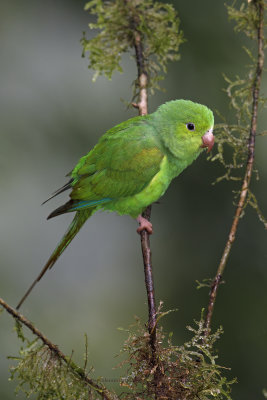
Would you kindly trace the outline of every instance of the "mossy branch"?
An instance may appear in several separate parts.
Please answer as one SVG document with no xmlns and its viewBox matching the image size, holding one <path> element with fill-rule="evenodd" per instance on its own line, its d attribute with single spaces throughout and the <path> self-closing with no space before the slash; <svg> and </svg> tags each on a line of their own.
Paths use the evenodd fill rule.
<svg viewBox="0 0 267 400">
<path fill-rule="evenodd" d="M 250 203 L 254 208 L 258 208 L 255 196 L 251 193 L 249 187 L 253 173 L 255 154 L 255 143 L 257 128 L 257 122 L 260 100 L 260 88 L 262 75 L 264 68 L 264 49 L 265 45 L 264 32 L 264 13 L 266 6 L 264 0 L 252 0 L 245 6 L 243 3 L 239 11 L 232 7 L 227 7 L 231 18 L 235 19 L 237 23 L 236 28 L 238 31 L 242 30 L 251 38 L 257 40 L 257 54 L 255 70 L 252 80 L 234 82 L 229 81 L 228 93 L 231 99 L 231 103 L 237 112 L 238 125 L 233 128 L 225 125 L 222 129 L 230 131 L 230 137 L 231 142 L 240 140 L 231 134 L 235 130 L 241 134 L 242 153 L 246 148 L 247 159 L 245 172 L 233 220 L 228 237 L 219 265 L 215 278 L 211 287 L 210 295 L 205 325 L 206 329 L 206 337 L 210 333 L 212 317 L 219 284 L 225 269 L 232 246 L 235 240 L 237 228 L 247 203 Z M 248 142 L 244 143 L 244 135 L 248 130 L 239 124 L 248 116 L 250 117 L 250 125 Z M 267 228 L 267 223 L 259 210 L 259 216 Z M 233 87 L 240 86 L 242 86 L 232 95 L 231 91 Z M 234 165 L 239 151 L 235 149 L 234 158 Z M 251 104 L 251 112 L 249 109 L 249 104 Z M 222 150 L 218 152 L 222 156 Z"/>
<path fill-rule="evenodd" d="M 87 39 L 85 33 L 81 41 L 83 48 L 83 55 L 88 54 L 89 62 L 89 68 L 95 71 L 93 79 L 95 81 L 99 75 L 103 75 L 110 79 L 115 71 L 123 72 L 121 61 L 123 53 L 130 53 L 135 46 L 137 31 L 142 41 L 143 65 L 149 77 L 147 87 L 152 93 L 159 88 L 159 82 L 163 79 L 163 75 L 167 70 L 167 65 L 170 61 L 179 60 L 179 50 L 180 44 L 184 41 L 182 32 L 179 28 L 180 22 L 177 13 L 172 5 L 160 2 L 149 0 L 144 1 L 138 0 L 131 0 L 131 2 L 123 0 L 106 1 L 100 0 L 94 0 L 88 2 L 85 7 L 92 15 L 96 15 L 96 22 L 89 24 L 90 29 L 99 29 L 100 31 L 93 39 Z M 134 98 L 139 96 L 138 92 L 140 87 L 138 79 L 134 81 Z"/>
<path fill-rule="evenodd" d="M 157 358 L 157 364 L 152 364 L 153 356 L 149 334 L 140 319 L 136 318 L 136 322 L 127 330 L 129 336 L 124 345 L 122 351 L 127 357 L 119 366 L 128 366 L 127 375 L 118 380 L 121 386 L 130 389 L 118 396 L 114 393 L 107 390 L 105 386 L 89 378 L 85 370 L 88 359 L 82 369 L 78 366 L 34 326 L 31 322 L 0 298 L 0 304 L 16 321 L 16 331 L 19 338 L 27 343 L 26 347 L 21 349 L 19 357 L 8 357 L 17 361 L 19 365 L 11 368 L 11 380 L 16 376 L 20 381 L 17 390 L 22 389 L 28 397 L 37 393 L 39 400 L 77 399 L 82 400 L 99 400 L 100 396 L 103 400 L 127 400 L 146 399 L 193 400 L 197 399 L 204 400 L 230 400 L 231 386 L 235 383 L 236 379 L 229 380 L 222 374 L 226 368 L 217 364 L 217 357 L 214 346 L 222 333 L 221 328 L 214 332 L 205 341 L 205 325 L 203 317 L 203 311 L 199 322 L 195 321 L 195 327 L 187 327 L 192 334 L 192 339 L 180 346 L 174 346 L 171 341 L 172 334 L 167 335 L 163 332 L 162 327 L 158 329 Z M 21 326 L 26 326 L 37 338 L 31 342 L 25 338 Z M 162 302 L 157 312 L 158 320 L 171 312 L 161 312 Z M 160 372 L 155 380 L 156 369 Z M 38 339 L 43 343 L 38 346 Z M 27 384 L 27 389 L 23 386 Z"/>
<path fill-rule="evenodd" d="M 41 362 L 41 374 L 36 376 L 38 388 L 39 393 L 43 374 L 50 373 L 52 368 L 59 369 L 60 376 L 64 370 L 64 366 L 67 367 L 66 373 L 71 373 L 74 377 L 78 378 L 78 383 L 82 384 L 84 392 L 86 386 L 95 391 L 105 400 L 116 400 L 117 398 L 102 385 L 99 384 L 87 376 L 85 370 L 76 365 L 71 358 L 67 356 L 38 329 L 24 316 L 9 305 L 0 297 L 0 305 L 17 321 L 28 328 L 36 338 L 42 342 L 43 346 L 36 346 L 36 339 L 33 343 L 27 342 L 31 346 L 22 354 L 27 357 L 22 361 L 30 361 L 31 365 L 33 363 L 32 356 L 36 355 L 37 363 Z M 31 389 L 34 385 L 33 373 L 28 374 L 26 366 L 23 365 L 22 371 L 17 367 L 14 371 L 18 371 L 22 379 L 22 385 L 25 381 L 30 385 Z M 19 326 L 17 328 L 18 336 L 24 341 L 25 339 Z M 45 392 L 49 387 L 49 381 L 45 378 L 46 384 Z M 52 386 L 51 384 L 50 391 L 53 385 L 53 381 L 57 378 L 55 374 L 51 380 Z M 55 399 L 59 397 L 52 397 L 52 393 L 50 399 Z M 86 399 L 94 398 L 92 397 L 88 397 L 88 393 Z M 43 362 L 45 358 L 47 362 Z M 55 390 L 55 396 L 57 391 Z M 52 371 L 53 376 L 54 371 Z"/>
<path fill-rule="evenodd" d="M 205 326 L 202 309 L 202 313 L 200 321 L 196 321 L 193 327 L 186 327 L 192 335 L 192 339 L 180 346 L 176 346 L 172 344 L 172 334 L 166 335 L 163 331 L 161 326 L 158 330 L 158 361 L 157 368 L 161 372 L 158 377 L 157 386 L 155 386 L 155 368 L 151 363 L 151 349 L 149 336 L 142 324 L 140 319 L 136 318 L 136 323 L 130 327 L 129 336 L 124 345 L 122 352 L 127 355 L 127 360 L 120 365 L 129 367 L 127 377 L 121 379 L 121 386 L 130 389 L 130 393 L 123 393 L 121 397 L 125 400 L 142 399 L 194 400 L 209 400 L 213 399 L 222 400 L 230 399 L 231 387 L 236 380 L 229 380 L 222 374 L 227 369 L 217 364 L 217 356 L 214 350 L 214 346 L 222 333 L 222 327 L 205 339 Z M 161 303 L 158 313 L 158 319 L 167 314 L 161 312 Z"/>
</svg>

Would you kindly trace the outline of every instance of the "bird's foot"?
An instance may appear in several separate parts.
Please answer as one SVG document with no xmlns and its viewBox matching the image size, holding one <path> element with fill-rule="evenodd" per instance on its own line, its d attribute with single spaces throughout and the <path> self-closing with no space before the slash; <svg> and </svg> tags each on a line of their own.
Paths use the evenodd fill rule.
<svg viewBox="0 0 267 400">
<path fill-rule="evenodd" d="M 139 224 L 139 226 L 136 232 L 140 234 L 143 230 L 146 230 L 148 234 L 152 234 L 153 232 L 152 223 L 147 220 L 146 218 L 142 217 L 142 215 L 140 215 L 137 217 L 137 221 Z"/>
</svg>

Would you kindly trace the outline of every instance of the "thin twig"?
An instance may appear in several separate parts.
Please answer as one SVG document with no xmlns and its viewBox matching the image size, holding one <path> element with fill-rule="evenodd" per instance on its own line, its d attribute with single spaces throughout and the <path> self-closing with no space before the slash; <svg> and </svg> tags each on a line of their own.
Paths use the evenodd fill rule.
<svg viewBox="0 0 267 400">
<path fill-rule="evenodd" d="M 148 232 L 144 229 L 141 233 L 141 245 L 143 257 L 145 278 L 145 282 L 147 294 L 148 303 L 149 319 L 148 324 L 149 332 L 151 335 L 151 343 L 153 348 L 155 347 L 156 335 L 156 309 L 154 289 L 154 284 L 152 270 L 152 265 L 150 244 L 150 240 Z M 142 44 L 139 32 L 135 32 L 135 46 L 136 58 L 138 69 L 138 79 L 140 91 L 139 97 L 139 101 L 138 105 L 139 115 L 145 115 L 148 113 L 147 90 L 147 75 L 145 69 L 143 54 Z M 150 222 L 152 207 L 150 204 L 145 210 L 142 215 L 145 218 Z"/>
<path fill-rule="evenodd" d="M 147 293 L 149 317 L 148 327 L 151 338 L 151 342 L 152 352 L 154 352 L 156 345 L 156 307 L 154 289 L 154 284 L 152 270 L 151 252 L 150 245 L 149 235 L 145 229 L 141 233 L 141 245 L 143 257 L 146 289 Z M 140 32 L 138 30 L 138 17 L 135 13 L 130 19 L 130 23 L 133 30 L 133 43 L 135 50 L 135 57 L 137 66 L 138 74 L 139 98 L 139 103 L 133 103 L 133 106 L 138 109 L 140 115 L 147 115 L 148 111 L 148 97 L 147 93 L 148 75 L 146 70 L 144 53 L 142 39 Z M 149 205 L 141 215 L 149 221 L 150 221 L 152 205 Z M 130 11 L 132 11 L 134 7 L 132 0 L 125 0 L 126 5 L 128 6 Z"/>
<path fill-rule="evenodd" d="M 38 329 L 24 316 L 6 303 L 1 297 L 0 299 L 0 305 L 5 308 L 6 311 L 25 326 L 36 336 L 42 341 L 44 345 L 48 347 L 56 356 L 67 364 L 71 368 L 73 373 L 77 374 L 86 384 L 93 388 L 96 392 L 100 394 L 103 399 L 108 400 L 114 400 L 114 395 L 111 395 L 108 390 L 104 387 L 96 383 L 86 375 L 84 371 L 81 369 L 54 344 Z"/>
<path fill-rule="evenodd" d="M 257 30 L 258 36 L 258 48 L 257 65 L 255 77 L 252 89 L 252 112 L 250 132 L 248 143 L 248 156 L 244 178 L 238 203 L 231 228 L 229 234 L 216 275 L 211 288 L 209 301 L 205 324 L 205 333 L 207 337 L 210 332 L 212 315 L 214 310 L 214 306 L 220 281 L 226 266 L 231 249 L 234 242 L 238 225 L 245 203 L 253 170 L 253 166 L 255 155 L 255 141 L 257 125 L 258 110 L 260 86 L 264 63 L 264 2 L 261 0 L 254 0 L 254 6 L 257 7 L 259 21 Z"/>
<path fill-rule="evenodd" d="M 143 258 L 146 290 L 147 294 L 148 308 L 148 329 L 150 336 L 151 356 L 151 362 L 154 372 L 155 399 L 160 398 L 159 387 L 160 375 L 161 373 L 158 367 L 157 344 L 157 330 L 156 307 L 154 285 L 151 253 L 149 233 L 145 230 L 140 232 L 141 240 L 141 246 Z M 138 107 L 139 115 L 147 115 L 148 111 L 147 90 L 147 75 L 145 71 L 142 44 L 141 38 L 139 33 L 135 31 L 135 46 L 136 58 L 138 69 L 139 99 Z M 151 217 L 152 206 L 150 204 L 144 211 L 142 215 L 146 220 L 150 221 Z"/>
</svg>

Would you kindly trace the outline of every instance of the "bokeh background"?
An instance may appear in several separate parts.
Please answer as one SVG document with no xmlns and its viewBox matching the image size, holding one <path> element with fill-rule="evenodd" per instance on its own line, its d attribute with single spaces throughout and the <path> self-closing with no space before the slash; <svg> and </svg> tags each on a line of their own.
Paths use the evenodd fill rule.
<svg viewBox="0 0 267 400">
<path fill-rule="evenodd" d="M 135 111 L 127 110 L 121 99 L 130 100 L 132 82 L 136 75 L 135 63 L 128 56 L 123 59 L 124 74 L 116 73 L 111 81 L 101 78 L 92 84 L 92 72 L 87 67 L 87 60 L 81 58 L 80 39 L 91 17 L 83 10 L 84 0 L 18 1 L 2 2 L 0 15 L 1 75 L 0 139 L 1 227 L 1 259 L 0 296 L 14 306 L 39 272 L 72 219 L 70 214 L 46 222 L 47 215 L 68 197 L 64 194 L 43 206 L 40 205 L 51 193 L 66 182 L 65 175 L 108 128 L 134 115 Z M 121 371 L 112 369 L 121 359 L 116 357 L 127 335 L 117 327 L 127 327 L 137 315 L 146 321 L 147 311 L 139 237 L 136 233 L 136 222 L 127 216 L 121 217 L 114 214 L 98 213 L 92 217 L 52 270 L 47 273 L 23 306 L 22 312 L 68 355 L 74 350 L 74 359 L 82 363 L 84 348 L 84 332 L 89 336 L 89 364 L 95 366 L 95 376 L 118 377 Z M 212 186 L 213 180 L 224 171 L 218 164 L 207 162 L 204 154 L 175 181 L 159 204 L 153 207 L 154 235 L 151 239 L 157 300 L 163 300 L 165 309 L 178 308 L 178 312 L 165 317 L 165 330 L 174 332 L 174 342 L 180 344 L 190 337 L 185 327 L 200 316 L 201 308 L 207 306 L 208 290 L 197 290 L 195 281 L 214 276 L 226 239 L 234 212 L 232 190 L 239 187 L 226 182 Z M 212 326 L 223 325 L 225 333 L 217 344 L 220 364 L 232 368 L 228 375 L 239 379 L 233 390 L 234 399 L 263 399 L 262 389 L 267 386 L 267 264 L 266 232 L 253 210 L 248 209 L 245 217 L 241 222 L 225 274 L 226 285 L 221 285 Z M 170 65 L 164 84 L 166 92 L 159 92 L 150 99 L 150 112 L 165 101 L 178 98 L 188 98 L 205 104 L 229 117 L 230 113 L 222 73 L 232 76 L 243 73 L 249 61 L 241 47 L 246 41 L 244 36 L 235 34 L 222 2 L 188 0 L 174 3 L 179 12 L 187 41 L 181 48 L 181 61 Z M 0 399 L 14 400 L 14 382 L 8 382 L 8 368 L 12 363 L 6 356 L 17 355 L 20 345 L 13 330 L 13 320 L 4 312 L 0 321 Z M 260 204 L 266 216 L 266 161 L 267 139 L 258 137 L 256 149 L 257 164 L 261 180 L 253 185 Z M 262 113 L 261 125 L 266 127 L 266 117 Z"/>
</svg>

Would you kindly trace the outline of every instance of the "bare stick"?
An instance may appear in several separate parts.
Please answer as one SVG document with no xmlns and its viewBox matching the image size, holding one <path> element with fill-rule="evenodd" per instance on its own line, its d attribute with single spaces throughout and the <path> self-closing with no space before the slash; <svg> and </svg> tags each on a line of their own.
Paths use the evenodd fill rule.
<svg viewBox="0 0 267 400">
<path fill-rule="evenodd" d="M 131 0 L 125 0 L 125 4 L 129 10 L 129 15 L 133 15 L 130 19 L 131 28 L 133 29 L 133 44 L 135 51 L 135 57 L 137 66 L 138 74 L 139 99 L 138 103 L 132 103 L 133 107 L 137 108 L 141 116 L 148 114 L 148 96 L 147 92 L 148 76 L 146 69 L 142 38 L 138 28 L 139 19 L 137 14 L 135 14 L 134 9 L 135 6 Z M 144 265 L 145 281 L 147 294 L 149 315 L 148 328 L 150 334 L 152 354 L 156 348 L 156 309 L 154 289 L 154 284 L 152 270 L 151 251 L 150 246 L 149 233 L 144 229 L 141 233 L 141 245 Z M 141 215 L 149 221 L 150 221 L 152 205 L 149 205 Z"/>
<path fill-rule="evenodd" d="M 156 334 L 156 308 L 154 290 L 154 284 L 152 270 L 152 265 L 150 244 L 149 233 L 144 229 L 141 233 L 141 245 L 143 257 L 144 265 L 145 281 L 147 294 L 149 314 L 149 320 L 148 322 L 149 332 L 152 336 L 151 338 L 153 347 L 155 346 Z M 146 115 L 148 112 L 147 89 L 147 75 L 145 69 L 143 51 L 141 38 L 139 33 L 135 31 L 135 41 L 134 45 L 135 47 L 136 59 L 138 70 L 138 81 L 140 90 L 139 101 L 138 105 L 139 115 Z M 142 215 L 145 218 L 150 221 L 152 207 L 150 205 L 145 210 Z"/>
<path fill-rule="evenodd" d="M 152 270 L 152 265 L 150 244 L 149 233 L 144 229 L 141 233 L 141 245 L 143 257 L 146 289 L 147 293 L 149 317 L 148 326 L 149 332 L 151 336 L 151 345 L 154 352 L 156 345 L 156 309 L 154 289 L 154 284 Z M 140 34 L 137 30 L 134 30 L 134 43 L 136 60 L 138 72 L 139 100 L 137 107 L 139 111 L 139 115 L 147 115 L 148 111 L 147 81 L 148 79 L 145 67 L 145 63 L 142 42 Z M 149 221 L 150 221 L 152 205 L 149 205 L 141 215 Z"/>
<path fill-rule="evenodd" d="M 81 379 L 88 385 L 101 395 L 102 398 L 106 400 L 114 400 L 114 395 L 111 395 L 105 387 L 101 386 L 88 377 L 83 370 L 75 365 L 73 361 L 68 357 L 54 344 L 44 335 L 42 334 L 40 330 L 35 327 L 27 318 L 10 306 L 0 297 L 0 305 L 5 308 L 6 311 L 25 326 L 36 336 L 42 341 L 44 345 L 48 347 L 56 356 L 67 364 L 71 368 L 73 373 L 78 374 Z"/>
<path fill-rule="evenodd" d="M 252 89 L 252 96 L 253 100 L 252 105 L 252 112 L 250 132 L 248 143 L 248 156 L 246 168 L 239 199 L 236 209 L 233 221 L 225 247 L 222 256 L 216 275 L 211 288 L 209 301 L 205 324 L 205 335 L 208 336 L 210 332 L 212 315 L 213 315 L 214 306 L 220 281 L 226 266 L 229 255 L 233 244 L 235 240 L 236 233 L 241 214 L 244 207 L 253 170 L 253 166 L 255 155 L 255 141 L 257 125 L 258 109 L 260 86 L 264 63 L 264 2 L 261 0 L 254 0 L 254 5 L 257 9 L 259 21 L 257 32 L 258 32 L 258 48 L 257 65 L 255 77 Z"/>
</svg>

